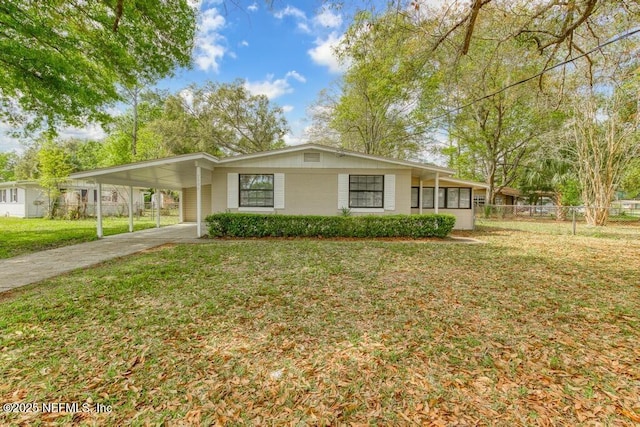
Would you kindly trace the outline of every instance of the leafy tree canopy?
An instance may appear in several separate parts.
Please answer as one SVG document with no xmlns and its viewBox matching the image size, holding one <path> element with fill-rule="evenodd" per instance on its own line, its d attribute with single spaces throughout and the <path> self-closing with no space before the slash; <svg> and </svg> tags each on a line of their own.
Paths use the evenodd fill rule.
<svg viewBox="0 0 640 427">
<path fill-rule="evenodd" d="M 107 118 L 105 107 L 121 100 L 117 86 L 131 87 L 142 81 L 148 82 L 170 75 L 175 66 L 189 66 L 196 24 L 196 10 L 190 6 L 188 0 L 138 0 L 134 1 L 114 0 L 89 1 L 73 0 L 22 0 L 0 2 L 0 118 L 27 132 L 43 128 L 54 130 L 62 124 L 82 126 L 87 120 L 105 122 Z"/>
<path fill-rule="evenodd" d="M 15 180 L 15 172 L 14 170 L 18 157 L 15 153 L 11 152 L 5 153 L 0 153 L 0 182 L 7 181 L 11 181 Z"/>
<path fill-rule="evenodd" d="M 250 95 L 241 79 L 231 83 L 216 83 L 210 82 L 201 87 L 193 85 L 179 93 L 168 98 L 162 116 L 151 125 L 152 130 L 159 134 L 167 151 L 173 154 L 182 154 L 192 152 L 203 151 L 219 156 L 257 152 L 284 146 L 283 137 L 289 129 L 282 109 L 271 104 L 265 95 Z"/>
</svg>

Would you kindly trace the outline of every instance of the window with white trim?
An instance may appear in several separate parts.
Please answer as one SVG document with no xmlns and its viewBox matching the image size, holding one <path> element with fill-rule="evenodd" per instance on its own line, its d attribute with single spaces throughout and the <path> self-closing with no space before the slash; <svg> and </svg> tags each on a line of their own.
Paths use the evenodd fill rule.
<svg viewBox="0 0 640 427">
<path fill-rule="evenodd" d="M 274 207 L 274 174 L 239 174 L 239 207 Z"/>
<path fill-rule="evenodd" d="M 10 202 L 15 203 L 19 202 L 18 201 L 18 189 L 16 188 L 12 188 L 14 189 L 10 189 Z"/>
<path fill-rule="evenodd" d="M 349 175 L 349 208 L 384 208 L 384 175 Z"/>
<path fill-rule="evenodd" d="M 0 203 L 6 203 L 7 199 L 7 194 L 6 189 L 1 189 L 0 192 Z"/>
</svg>

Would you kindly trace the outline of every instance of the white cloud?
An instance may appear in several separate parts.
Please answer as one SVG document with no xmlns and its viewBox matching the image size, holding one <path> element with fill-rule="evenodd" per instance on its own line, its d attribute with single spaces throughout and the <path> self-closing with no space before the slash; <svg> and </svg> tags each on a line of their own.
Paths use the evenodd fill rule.
<svg viewBox="0 0 640 427">
<path fill-rule="evenodd" d="M 249 44 L 246 40 L 242 40 L 240 43 L 241 46 L 245 47 L 249 46 Z"/>
<path fill-rule="evenodd" d="M 68 127 L 64 128 L 59 131 L 59 139 L 67 139 L 72 138 L 84 140 L 101 140 L 105 138 L 106 134 L 100 125 L 96 124 L 89 124 L 82 128 L 72 127 Z"/>
<path fill-rule="evenodd" d="M 247 7 L 248 10 L 252 12 L 254 12 L 258 10 L 258 4 L 254 2 L 254 3 Z"/>
<path fill-rule="evenodd" d="M 217 9 L 213 8 L 201 13 L 198 25 L 198 29 L 195 42 L 194 60 L 200 69 L 207 71 L 210 69 L 217 73 L 219 70 L 219 62 L 225 54 L 227 50 L 224 44 L 225 38 L 219 32 L 225 25 L 225 18 L 219 13 Z"/>
<path fill-rule="evenodd" d="M 281 107 L 284 113 L 286 113 L 290 112 L 294 110 L 294 106 L 290 105 L 285 105 Z"/>
<path fill-rule="evenodd" d="M 311 33 L 311 30 L 308 24 L 308 19 L 304 11 L 292 6 L 287 6 L 287 7 L 273 14 L 276 18 L 281 20 L 288 16 L 293 17 L 297 22 L 297 28 L 301 31 L 305 33 Z"/>
<path fill-rule="evenodd" d="M 292 70 L 294 71 L 290 71 L 286 74 L 285 78 L 292 77 L 302 83 L 306 83 L 306 78 L 297 72 L 298 71 Z"/>
<path fill-rule="evenodd" d="M 311 30 L 306 22 L 300 22 L 297 24 L 297 28 L 301 31 L 305 33 L 311 33 Z"/>
<path fill-rule="evenodd" d="M 334 52 L 334 48 L 342 41 L 343 36 L 339 36 L 336 32 L 332 32 L 326 39 L 317 38 L 315 41 L 316 47 L 308 50 L 308 53 L 315 64 L 328 67 L 330 72 L 338 74 L 346 70 L 348 64 L 341 62 Z"/>
<path fill-rule="evenodd" d="M 330 9 L 323 8 L 321 12 L 313 18 L 314 24 L 315 25 L 330 28 L 339 28 L 342 24 L 342 16 L 338 14 L 333 13 Z"/>
<path fill-rule="evenodd" d="M 179 92 L 179 95 L 183 100 L 186 105 L 190 107 L 193 107 L 194 95 L 193 91 L 190 89 L 184 89 Z"/>
<path fill-rule="evenodd" d="M 278 19 L 282 19 L 286 16 L 290 16 L 306 21 L 307 19 L 306 14 L 301 10 L 295 7 L 289 6 L 286 7 L 286 8 L 279 11 L 274 14 L 274 16 Z"/>
<path fill-rule="evenodd" d="M 273 75 L 269 75 L 266 80 L 254 82 L 245 81 L 245 88 L 253 95 L 265 95 L 269 100 L 276 98 L 285 94 L 293 92 L 293 90 L 286 78 L 273 80 Z"/>
<path fill-rule="evenodd" d="M 265 80 L 253 82 L 245 81 L 245 87 L 252 95 L 264 95 L 271 100 L 294 91 L 293 87 L 289 84 L 289 79 L 292 78 L 302 83 L 306 82 L 306 78 L 295 71 L 291 71 L 286 74 L 284 78 L 276 79 L 274 81 L 274 76 L 271 74 L 267 76 Z"/>
<path fill-rule="evenodd" d="M 289 146 L 298 145 L 303 144 L 308 142 L 308 138 L 304 137 L 296 136 L 290 133 L 284 135 L 283 139 L 286 145 Z"/>
</svg>

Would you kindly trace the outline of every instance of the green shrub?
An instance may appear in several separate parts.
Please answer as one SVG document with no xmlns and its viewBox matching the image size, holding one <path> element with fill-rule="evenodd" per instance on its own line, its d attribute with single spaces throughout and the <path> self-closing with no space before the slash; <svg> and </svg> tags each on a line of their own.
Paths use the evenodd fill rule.
<svg viewBox="0 0 640 427">
<path fill-rule="evenodd" d="M 447 214 L 404 215 L 372 216 L 316 216 L 232 213 L 219 213 L 206 217 L 210 237 L 362 237 L 408 237 L 412 238 L 435 237 L 446 237 L 451 231 L 455 223 L 455 216 Z"/>
</svg>

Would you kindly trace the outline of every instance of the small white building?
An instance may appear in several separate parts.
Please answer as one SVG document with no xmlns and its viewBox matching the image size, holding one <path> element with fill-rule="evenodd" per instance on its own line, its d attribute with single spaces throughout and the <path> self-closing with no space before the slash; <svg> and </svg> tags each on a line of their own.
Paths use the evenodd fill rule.
<svg viewBox="0 0 640 427">
<path fill-rule="evenodd" d="M 12 181 L 10 182 L 0 182 L 0 215 L 8 217 L 17 217 L 26 218 L 43 217 L 46 212 L 48 199 L 46 192 L 36 181 Z"/>
</svg>

